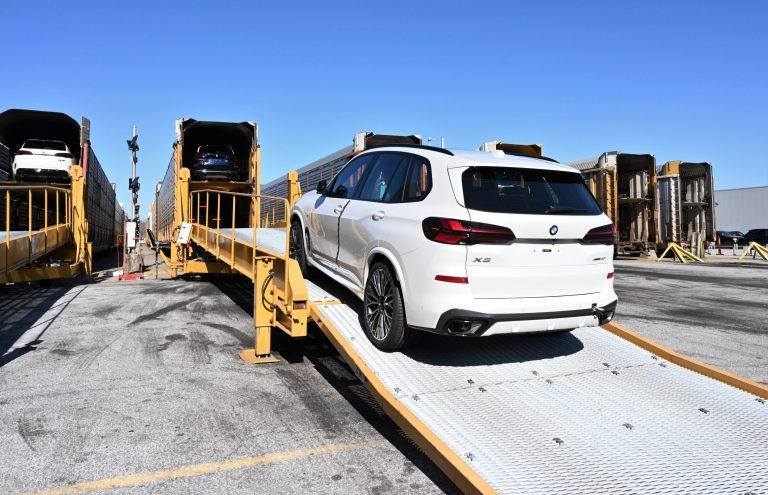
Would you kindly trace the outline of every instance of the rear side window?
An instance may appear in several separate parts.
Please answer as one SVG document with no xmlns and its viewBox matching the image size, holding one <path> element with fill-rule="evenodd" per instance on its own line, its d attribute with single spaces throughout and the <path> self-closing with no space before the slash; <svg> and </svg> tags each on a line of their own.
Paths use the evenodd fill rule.
<svg viewBox="0 0 768 495">
<path fill-rule="evenodd" d="M 462 175 L 462 183 L 466 208 L 475 210 L 502 213 L 531 214 L 587 215 L 598 215 L 602 212 L 597 202 L 587 188 L 579 174 L 558 171 L 502 167 L 481 167 L 469 167 Z"/>
<path fill-rule="evenodd" d="M 431 170 L 429 161 L 422 157 L 416 156 L 412 156 L 405 184 L 403 198 L 403 202 L 412 202 L 422 200 L 430 192 L 432 185 L 432 181 Z"/>
</svg>

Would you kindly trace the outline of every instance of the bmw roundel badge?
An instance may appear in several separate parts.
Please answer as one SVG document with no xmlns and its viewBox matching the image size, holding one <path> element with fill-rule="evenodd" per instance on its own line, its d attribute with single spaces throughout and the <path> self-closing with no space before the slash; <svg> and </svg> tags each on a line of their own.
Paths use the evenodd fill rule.
<svg viewBox="0 0 768 495">
<path fill-rule="evenodd" d="M 558 231 L 558 229 L 557 225 L 554 225 L 550 227 L 549 232 L 552 236 L 556 235 Z"/>
</svg>

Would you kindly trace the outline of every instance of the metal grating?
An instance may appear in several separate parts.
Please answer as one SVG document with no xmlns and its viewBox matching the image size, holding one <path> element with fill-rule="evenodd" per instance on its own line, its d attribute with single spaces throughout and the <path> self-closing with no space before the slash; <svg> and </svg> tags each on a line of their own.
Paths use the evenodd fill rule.
<svg viewBox="0 0 768 495">
<path fill-rule="evenodd" d="M 308 291 L 308 296 L 310 301 L 317 303 L 324 303 L 337 302 L 339 298 L 337 298 L 316 284 L 309 280 L 305 279 Z"/>
<path fill-rule="evenodd" d="M 344 336 L 387 388 L 500 493 L 693 493 L 768 493 L 768 429 L 768 404 L 745 392 L 661 360 L 634 345 L 597 327 L 578 329 L 569 334 L 468 339 L 446 339 L 402 353 L 383 353 L 375 349 L 363 334 L 356 311 L 344 304 L 321 306 L 317 309 Z"/>
</svg>

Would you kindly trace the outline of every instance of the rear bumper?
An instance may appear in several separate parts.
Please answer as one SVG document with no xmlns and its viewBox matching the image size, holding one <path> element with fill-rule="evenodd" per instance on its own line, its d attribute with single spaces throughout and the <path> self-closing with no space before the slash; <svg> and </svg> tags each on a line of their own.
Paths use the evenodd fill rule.
<svg viewBox="0 0 768 495">
<path fill-rule="evenodd" d="M 595 304 L 589 308 L 561 311 L 502 314 L 491 314 L 459 309 L 454 309 L 447 311 L 440 316 L 435 328 L 416 328 L 434 333 L 462 336 L 478 336 L 514 333 L 535 333 L 570 329 L 584 327 L 596 326 L 607 323 L 612 320 L 617 304 L 617 299 L 602 306 Z"/>
<path fill-rule="evenodd" d="M 17 181 L 34 180 L 55 180 L 61 182 L 68 182 L 70 179 L 70 175 L 69 170 L 37 168 L 17 168 L 14 175 Z"/>
<path fill-rule="evenodd" d="M 219 180 L 238 181 L 242 180 L 241 173 L 239 170 L 206 169 L 197 169 L 191 171 L 191 176 L 192 180 Z"/>
</svg>

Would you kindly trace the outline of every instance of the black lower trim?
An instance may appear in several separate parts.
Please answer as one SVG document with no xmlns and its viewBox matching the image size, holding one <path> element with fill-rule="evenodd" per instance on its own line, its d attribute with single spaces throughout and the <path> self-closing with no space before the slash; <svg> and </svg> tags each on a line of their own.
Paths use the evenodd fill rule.
<svg viewBox="0 0 768 495">
<path fill-rule="evenodd" d="M 480 321 L 485 323 L 482 328 L 470 336 L 480 336 L 492 326 L 497 323 L 511 321 L 521 321 L 542 320 L 566 318 L 585 316 L 595 316 L 602 319 L 602 315 L 615 311 L 617 304 L 616 300 L 598 309 L 596 304 L 589 308 L 574 310 L 550 312 L 530 313 L 496 314 L 490 314 L 458 309 L 453 309 L 445 312 L 440 317 L 435 328 L 419 327 L 412 327 L 418 330 L 442 334 L 450 334 L 446 330 L 447 323 L 454 320 L 459 320 Z"/>
</svg>

